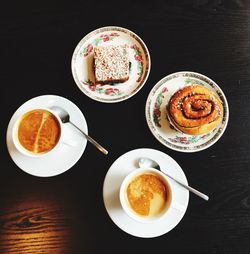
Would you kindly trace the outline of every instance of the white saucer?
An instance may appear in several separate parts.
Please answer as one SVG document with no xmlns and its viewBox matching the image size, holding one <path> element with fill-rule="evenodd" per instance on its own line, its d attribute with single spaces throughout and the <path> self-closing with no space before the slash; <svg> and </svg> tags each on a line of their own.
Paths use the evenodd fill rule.
<svg viewBox="0 0 250 254">
<path fill-rule="evenodd" d="M 73 53 L 71 65 L 73 77 L 77 85 L 82 92 L 89 97 L 97 101 L 107 103 L 113 103 L 123 101 L 135 95 L 144 85 L 149 75 L 151 63 L 148 50 L 144 42 L 138 35 L 127 29 L 115 26 L 109 26 L 97 29 L 84 36 L 82 40 L 77 45 Z M 109 84 L 103 85 L 95 83 L 94 64 L 94 57 L 93 50 L 95 46 L 108 46 L 110 45 L 116 46 L 119 45 L 127 45 L 129 54 L 129 60 L 131 65 L 129 79 L 125 82 L 111 85 Z"/>
<path fill-rule="evenodd" d="M 18 167 L 27 173 L 36 176 L 45 177 L 54 176 L 62 173 L 71 168 L 81 157 L 85 149 L 87 141 L 85 137 L 69 123 L 63 124 L 64 132 L 67 136 L 67 140 L 70 140 L 69 144 L 62 143 L 59 148 L 40 158 L 29 157 L 22 154 L 15 148 L 12 138 L 12 129 L 15 122 L 24 112 L 32 108 L 58 106 L 64 108 L 70 114 L 70 120 L 88 134 L 87 124 L 84 116 L 78 107 L 73 103 L 67 99 L 59 96 L 51 95 L 44 95 L 42 96 L 36 97 L 26 102 L 18 108 L 10 120 L 7 131 L 6 140 L 8 149 L 11 157 Z"/>
<path fill-rule="evenodd" d="M 148 157 L 158 162 L 162 170 L 165 170 L 174 177 L 187 184 L 187 180 L 185 175 L 181 168 L 176 161 L 166 154 L 157 150 L 145 148 L 130 151 L 121 156 L 114 162 L 108 171 L 105 178 L 103 188 L 103 198 L 106 209 L 110 217 L 119 228 L 131 235 L 144 238 L 150 238 L 162 235 L 173 229 L 181 220 L 184 215 L 188 205 L 189 195 L 188 191 L 170 179 L 173 189 L 173 200 L 175 208 L 170 208 L 166 216 L 154 222 L 148 223 L 141 223 L 134 220 L 127 215 L 122 209 L 119 198 L 119 192 L 120 186 L 124 178 L 132 171 L 138 167 L 138 159 L 141 157 Z"/>
</svg>

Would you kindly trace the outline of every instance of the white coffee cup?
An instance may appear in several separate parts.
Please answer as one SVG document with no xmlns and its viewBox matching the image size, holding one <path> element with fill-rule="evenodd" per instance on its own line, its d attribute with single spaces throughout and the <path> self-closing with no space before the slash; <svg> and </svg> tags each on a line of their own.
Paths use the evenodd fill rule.
<svg viewBox="0 0 250 254">
<path fill-rule="evenodd" d="M 58 149 L 58 147 L 62 144 L 63 140 L 62 137 L 64 136 L 63 129 L 63 124 L 61 120 L 58 116 L 58 115 L 54 113 L 51 109 L 42 107 L 38 107 L 40 108 L 32 108 L 26 111 L 18 118 L 14 124 L 12 131 L 12 139 L 15 146 L 17 150 L 21 153 L 26 156 L 33 157 L 42 157 L 51 153 Z M 18 132 L 19 126 L 25 115 L 32 111 L 36 111 L 34 110 L 40 111 L 38 110 L 46 111 L 53 115 L 53 116 L 57 121 L 59 129 L 60 135 L 57 142 L 53 147 L 53 148 L 48 151 L 43 152 L 39 153 L 35 153 L 25 148 L 20 142 L 18 136 Z"/>
<path fill-rule="evenodd" d="M 159 171 L 153 168 L 139 168 L 141 169 L 136 169 L 126 176 L 121 185 L 119 194 L 120 200 L 121 205 L 126 214 L 130 216 L 133 219 L 139 222 L 146 223 L 150 222 L 154 222 L 154 221 L 165 217 L 172 206 L 172 188 L 171 184 L 166 175 Z M 154 213 L 150 215 L 141 215 L 136 212 L 132 207 L 127 194 L 128 188 L 131 182 L 136 181 L 143 175 L 149 178 L 148 176 L 152 175 L 155 183 L 162 185 L 164 185 L 166 192 L 166 198 L 164 206 L 161 210 Z M 154 196 L 158 194 L 153 194 L 153 198 L 150 201 L 150 210 L 154 210 L 153 208 L 156 200 L 159 200 L 159 198 L 157 199 Z M 148 185 L 147 181 L 145 184 Z M 140 190 L 142 188 L 138 187 Z M 159 179 L 159 184 L 158 182 Z"/>
</svg>

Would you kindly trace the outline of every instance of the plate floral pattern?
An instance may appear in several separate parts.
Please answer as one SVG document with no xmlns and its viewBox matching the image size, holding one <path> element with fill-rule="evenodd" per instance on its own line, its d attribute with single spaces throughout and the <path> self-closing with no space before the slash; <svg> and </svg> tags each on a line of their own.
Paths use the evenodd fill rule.
<svg viewBox="0 0 250 254">
<path fill-rule="evenodd" d="M 185 152 L 194 152 L 206 149 L 216 142 L 221 137 L 227 126 L 229 115 L 228 103 L 224 94 L 218 85 L 213 81 L 207 77 L 201 74 L 192 72 L 179 72 L 167 76 L 158 82 L 151 91 L 148 97 L 146 105 L 146 117 L 149 128 L 155 137 L 164 145 L 174 150 Z M 176 130 L 170 122 L 167 116 L 167 108 L 168 102 L 175 91 L 187 85 L 195 84 L 193 83 L 206 86 L 219 96 L 223 104 L 224 109 L 222 122 L 219 126 L 209 133 L 197 136 L 188 135 Z"/>
<path fill-rule="evenodd" d="M 92 99 L 102 102 L 110 103 L 122 101 L 128 99 L 140 90 L 147 80 L 150 70 L 150 57 L 146 46 L 142 40 L 134 33 L 124 28 L 118 27 L 103 27 L 92 32 L 85 36 L 78 44 L 73 54 L 72 61 L 72 73 L 75 81 L 80 90 Z M 93 64 L 93 51 L 94 47 L 100 45 L 127 45 L 129 51 L 130 67 L 130 75 L 129 80 L 123 83 L 115 84 L 109 84 L 103 85 L 95 83 L 95 80 Z"/>
</svg>

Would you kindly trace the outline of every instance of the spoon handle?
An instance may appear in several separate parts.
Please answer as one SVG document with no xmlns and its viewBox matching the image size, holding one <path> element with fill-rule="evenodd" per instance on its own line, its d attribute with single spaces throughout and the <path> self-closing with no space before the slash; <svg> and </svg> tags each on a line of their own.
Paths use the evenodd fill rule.
<svg viewBox="0 0 250 254">
<path fill-rule="evenodd" d="M 191 192 L 202 198 L 207 201 L 209 200 L 209 197 L 205 194 L 185 184 L 177 180 L 171 176 L 167 174 L 164 171 L 164 175 L 165 174 L 170 178 L 179 184 L 183 187 L 190 191 Z"/>
<path fill-rule="evenodd" d="M 87 140 L 89 141 L 104 154 L 107 155 L 108 153 L 109 152 L 96 141 L 84 132 L 78 127 L 74 124 L 75 123 L 69 122 L 82 133 L 83 133 Z"/>
</svg>

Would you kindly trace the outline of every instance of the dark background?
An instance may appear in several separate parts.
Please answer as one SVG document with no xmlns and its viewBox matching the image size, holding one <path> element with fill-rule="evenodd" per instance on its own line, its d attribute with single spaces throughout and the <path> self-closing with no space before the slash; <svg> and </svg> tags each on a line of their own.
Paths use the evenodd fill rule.
<svg viewBox="0 0 250 254">
<path fill-rule="evenodd" d="M 0 15 L 1 74 L 0 79 L 1 88 L 0 95 L 1 120 L 0 173 L 0 253 L 157 253 L 250 254 L 250 139 L 249 135 L 250 115 L 250 1 L 237 0 L 149 1 L 93 1 L 10 1 L 6 7 L 1 4 Z M 188 209 L 181 223 L 169 233 L 157 238 L 143 239 L 130 236 L 118 228 L 110 219 L 103 204 L 102 187 L 105 174 L 114 160 L 127 151 L 142 147 L 158 149 L 170 155 L 181 165 L 191 185 L 208 194 L 210 198 L 208 203 L 191 194 Z M 28 99 L 45 94 L 55 94 L 68 98 L 81 109 L 86 118 L 90 134 L 107 147 L 110 152 L 108 156 L 104 156 L 89 144 L 79 162 L 64 174 L 49 178 L 39 178 L 28 175 L 18 168 L 11 159 L 7 150 L 5 137 L 8 123 L 15 110 Z M 223 90 L 228 100 L 230 111 L 230 118 L 226 132 L 216 144 L 204 151 L 188 154 L 173 151 L 160 144 L 153 136 L 147 126 L 144 114 L 144 109 L 147 96 L 156 82 L 168 74 L 184 70 L 189 70 L 204 74 L 216 81 Z M 76 45 L 84 35 L 95 29 L 107 25 L 115 25 L 127 28 L 138 34 L 147 45 L 151 56 L 152 66 L 148 80 L 140 92 L 130 99 L 120 103 L 110 104 L 99 103 L 85 96 L 76 86 L 71 75 L 71 56 Z"/>
</svg>

